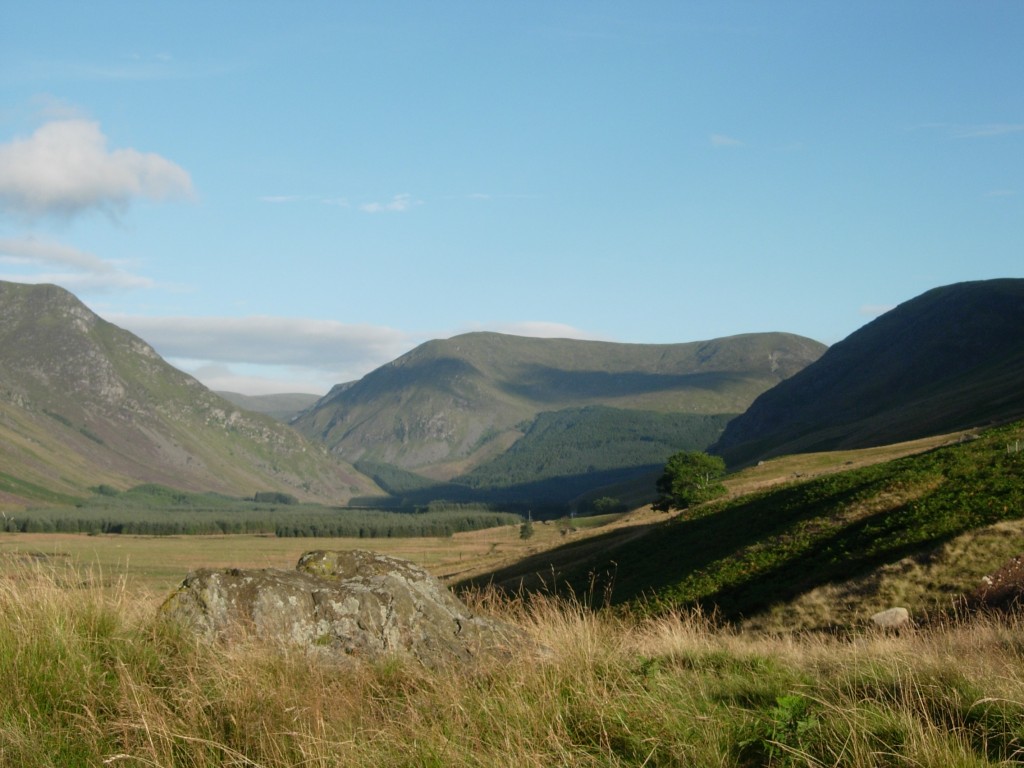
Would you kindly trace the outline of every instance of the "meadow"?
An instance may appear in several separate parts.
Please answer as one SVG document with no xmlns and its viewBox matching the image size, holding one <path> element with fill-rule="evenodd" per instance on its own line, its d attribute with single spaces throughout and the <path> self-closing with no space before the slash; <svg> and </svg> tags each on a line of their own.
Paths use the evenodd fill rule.
<svg viewBox="0 0 1024 768">
<path fill-rule="evenodd" d="M 452 584 L 576 541 L 583 545 L 666 520 L 664 514 L 644 509 L 621 515 L 535 523 L 530 539 L 515 525 L 422 538 L 283 538 L 270 535 L 162 536 L 0 533 L 0 766 L 241 766 L 269 768 L 288 766 L 845 766 L 992 766 L 1024 763 L 1024 625 L 1019 616 L 947 615 L 943 620 L 893 634 L 858 626 L 844 633 L 749 631 L 694 610 L 646 610 L 644 604 L 606 609 L 596 595 L 511 595 L 484 587 L 464 595 L 472 610 L 519 625 L 530 641 L 502 656 L 482 656 L 469 665 L 431 670 L 399 657 L 377 662 L 333 661 L 255 638 L 232 646 L 205 643 L 159 618 L 158 605 L 190 569 L 201 567 L 293 567 L 302 551 L 370 547 L 418 562 Z M 876 451 L 771 461 L 728 480 L 737 495 L 800 475 L 821 477 L 936 446 L 923 443 Z M 1004 521 L 975 535 L 1020 538 Z"/>
<path fill-rule="evenodd" d="M 522 626 L 531 642 L 507 655 L 435 671 L 399 658 L 372 663 L 337 663 L 258 640 L 230 646 L 200 642 L 176 626 L 162 622 L 148 599 L 141 600 L 130 578 L 60 567 L 43 558 L 7 562 L 0 588 L 0 764 L 14 766 L 250 766 L 733 766 L 988 766 L 1018 764 L 1024 759 L 1024 627 L 1018 620 L 973 619 L 891 635 L 870 632 L 844 637 L 821 635 L 776 636 L 724 630 L 697 613 L 670 613 L 655 618 L 584 608 L 576 601 L 553 598 L 511 601 L 486 592 L 471 596 L 471 607 Z"/>
</svg>

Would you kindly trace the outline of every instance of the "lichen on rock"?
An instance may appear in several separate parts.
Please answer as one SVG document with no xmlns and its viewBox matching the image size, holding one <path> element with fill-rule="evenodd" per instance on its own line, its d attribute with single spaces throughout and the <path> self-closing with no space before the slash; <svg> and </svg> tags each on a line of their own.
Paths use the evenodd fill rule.
<svg viewBox="0 0 1024 768">
<path fill-rule="evenodd" d="M 377 553 L 359 550 L 344 552 L 319 551 L 303 554 L 295 571 L 275 569 L 202 569 L 189 574 L 161 608 L 163 615 L 183 623 L 203 637 L 229 642 L 242 637 L 255 637 L 265 641 L 302 647 L 318 654 L 330 653 L 340 658 L 379 658 L 391 655 L 412 657 L 431 667 L 475 658 L 483 654 L 508 651 L 510 644 L 522 642 L 522 637 L 513 627 L 475 615 L 440 582 L 414 563 Z"/>
</svg>

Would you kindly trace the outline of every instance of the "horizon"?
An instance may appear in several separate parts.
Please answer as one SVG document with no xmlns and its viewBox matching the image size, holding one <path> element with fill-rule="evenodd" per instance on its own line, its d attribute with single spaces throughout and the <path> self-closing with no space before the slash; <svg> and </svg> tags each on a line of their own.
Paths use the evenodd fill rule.
<svg viewBox="0 0 1024 768">
<path fill-rule="evenodd" d="M 42 2 L 7 8 L 0 55 L 0 280 L 62 285 L 104 318 L 142 337 L 162 356 L 215 391 L 324 394 L 336 384 L 352 381 L 427 341 L 474 331 L 663 345 L 766 332 L 794 333 L 832 346 L 889 308 L 937 287 L 967 281 L 1019 276 L 1024 230 L 1024 102 L 1018 33 L 1024 26 L 1024 6 L 910 2 L 897 5 L 594 3 L 484 5 L 462 2 L 352 6 L 317 1 L 302 5 L 181 3 L 141 10 L 129 2 Z"/>
</svg>

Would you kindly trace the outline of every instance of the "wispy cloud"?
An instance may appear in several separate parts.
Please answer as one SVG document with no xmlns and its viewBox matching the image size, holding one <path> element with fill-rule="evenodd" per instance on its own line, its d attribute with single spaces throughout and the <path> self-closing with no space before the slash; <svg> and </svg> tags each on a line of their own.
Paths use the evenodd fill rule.
<svg viewBox="0 0 1024 768">
<path fill-rule="evenodd" d="M 174 361 L 186 361 L 185 366 L 192 373 L 204 366 L 261 366 L 278 370 L 281 380 L 300 378 L 320 381 L 324 390 L 335 384 L 356 379 L 400 355 L 423 339 L 390 327 L 309 319 L 255 316 L 237 318 L 219 317 L 151 317 L 111 314 L 108 319 L 142 337 L 163 356 Z"/>
<path fill-rule="evenodd" d="M 460 333 L 485 330 L 515 335 L 544 338 L 599 339 L 594 335 L 567 324 L 545 321 L 531 321 L 479 324 L 433 334 L 413 333 L 389 327 L 309 319 L 266 316 L 230 317 L 154 317 L 108 314 L 107 319 L 139 335 L 174 365 L 188 372 L 213 389 L 236 391 L 248 394 L 265 394 L 277 392 L 307 392 L 322 394 L 337 384 L 356 380 L 431 338 L 445 338 Z"/>
<path fill-rule="evenodd" d="M 181 167 L 157 154 L 140 152 L 134 149 L 107 149 L 107 140 L 97 123 L 84 119 L 67 119 L 47 122 L 27 138 L 18 138 L 0 146 L 0 210 L 30 218 L 47 215 L 70 217 L 92 209 L 102 210 L 114 214 L 121 212 L 136 198 L 163 200 L 189 198 L 193 193 L 191 178 Z"/>
<path fill-rule="evenodd" d="M 463 332 L 484 330 L 507 334 L 537 338 L 562 338 L 588 340 L 601 340 L 601 337 L 567 324 L 548 321 L 512 321 L 514 322 L 493 323 L 487 324 L 477 323 L 464 329 Z"/>
<path fill-rule="evenodd" d="M 985 138 L 1001 136 L 1024 132 L 1024 123 L 992 123 L 990 124 L 985 124 L 962 126 L 953 126 L 953 134 L 958 138 Z"/>
<path fill-rule="evenodd" d="M 967 124 L 940 122 L 918 124 L 911 127 L 907 130 L 920 130 L 933 131 L 944 134 L 951 138 L 960 139 L 984 139 L 1010 135 L 1024 132 L 1024 123 L 989 123 Z"/>
<path fill-rule="evenodd" d="M 712 147 L 719 148 L 728 148 L 741 147 L 746 146 L 744 142 L 740 140 L 723 134 L 712 133 L 709 138 Z"/>
<path fill-rule="evenodd" d="M 870 317 L 872 318 L 877 317 L 895 308 L 895 305 L 871 304 L 865 304 L 860 307 L 858 311 L 860 315 Z"/>
<path fill-rule="evenodd" d="M 422 201 L 414 199 L 409 193 L 401 193 L 393 196 L 391 200 L 387 202 L 372 202 L 363 204 L 359 206 L 359 210 L 368 213 L 398 213 L 405 212 L 416 206 L 422 205 Z"/>
<path fill-rule="evenodd" d="M 51 284 L 58 285 L 75 294 L 105 294 L 138 289 L 152 288 L 155 282 L 148 278 L 121 271 L 117 271 L 107 274 L 60 272 L 42 272 L 29 275 L 0 273 L 0 280 L 33 284 Z"/>
<path fill-rule="evenodd" d="M 0 74 L 2 81 L 24 83 L 45 83 L 50 81 L 111 82 L 133 82 L 166 81 L 188 79 L 206 79 L 236 73 L 244 67 L 242 63 L 213 60 L 192 60 L 182 59 L 164 51 L 152 53 L 138 52 L 87 59 L 59 58 L 32 58 L 13 63 Z"/>
<path fill-rule="evenodd" d="M 41 283 L 55 283 L 75 292 L 107 292 L 152 287 L 154 283 L 151 279 L 128 272 L 117 262 L 102 259 L 92 254 L 58 242 L 33 236 L 25 236 L 18 238 L 0 238 L 0 263 L 17 266 L 29 272 L 7 276 L 3 278 L 22 282 Z M 53 272 L 54 268 L 74 271 Z"/>
</svg>

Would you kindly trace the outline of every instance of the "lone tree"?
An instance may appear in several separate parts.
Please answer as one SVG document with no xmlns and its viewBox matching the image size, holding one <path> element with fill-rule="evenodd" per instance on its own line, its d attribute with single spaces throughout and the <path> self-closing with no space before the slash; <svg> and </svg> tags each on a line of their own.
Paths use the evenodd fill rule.
<svg viewBox="0 0 1024 768">
<path fill-rule="evenodd" d="M 532 514 L 528 513 L 528 518 L 520 525 L 520 538 L 524 540 L 531 538 L 534 534 L 534 529 L 532 519 Z"/>
<path fill-rule="evenodd" d="M 663 473 L 657 482 L 656 488 L 660 495 L 653 507 L 659 511 L 668 511 L 672 509 L 683 509 L 712 499 L 724 494 L 726 490 L 720 479 L 725 475 L 726 469 L 724 459 L 701 452 L 691 452 L 683 451 L 672 455 L 667 461 Z"/>
</svg>

